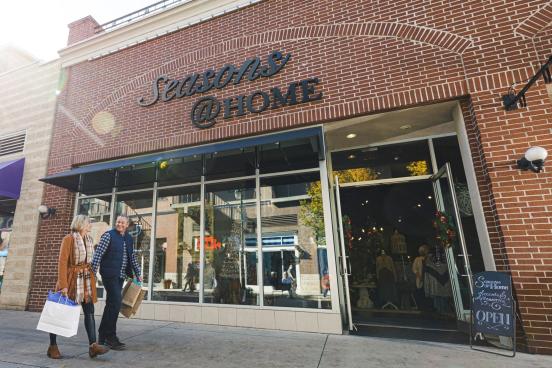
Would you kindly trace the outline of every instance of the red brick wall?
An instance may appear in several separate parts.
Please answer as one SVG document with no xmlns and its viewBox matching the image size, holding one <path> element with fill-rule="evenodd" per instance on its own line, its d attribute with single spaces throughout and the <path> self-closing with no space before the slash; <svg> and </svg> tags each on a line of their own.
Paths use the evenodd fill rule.
<svg viewBox="0 0 552 368">
<path fill-rule="evenodd" d="M 552 176 L 549 169 L 539 174 L 519 172 L 514 163 L 530 145 L 541 145 L 552 151 L 552 107 L 541 81 L 527 93 L 529 108 L 508 112 L 503 110 L 500 97 L 513 82 L 530 78 L 539 62 L 544 62 L 551 50 L 549 1 L 540 0 L 446 1 L 413 0 L 303 1 L 268 0 L 263 2 L 95 60 L 84 62 L 67 69 L 67 81 L 59 99 L 54 138 L 50 159 L 49 174 L 68 169 L 73 165 L 328 121 L 450 99 L 461 98 L 488 226 L 498 269 L 512 272 L 521 313 L 525 345 L 531 352 L 552 353 L 552 224 L 548 214 L 552 207 Z M 191 106 L 201 96 L 197 95 L 144 108 L 136 104 L 138 97 L 149 96 L 151 81 L 160 73 L 175 78 L 231 63 L 239 66 L 246 58 L 266 55 L 273 50 L 292 53 L 292 58 L 281 72 L 271 78 L 233 85 L 209 94 L 222 98 L 264 90 L 310 77 L 319 77 L 324 97 L 319 101 L 218 122 L 212 129 L 200 130 L 191 125 L 189 117 Z M 37 256 L 29 309 L 37 310 L 53 276 L 52 262 L 56 254 L 56 246 L 69 222 L 70 212 L 43 222 L 37 248 Z M 71 202 L 71 195 L 48 187 L 45 198 L 47 205 L 59 200 L 58 208 Z M 115 126 L 108 132 L 94 129 L 94 122 L 106 112 L 113 116 Z"/>
</svg>

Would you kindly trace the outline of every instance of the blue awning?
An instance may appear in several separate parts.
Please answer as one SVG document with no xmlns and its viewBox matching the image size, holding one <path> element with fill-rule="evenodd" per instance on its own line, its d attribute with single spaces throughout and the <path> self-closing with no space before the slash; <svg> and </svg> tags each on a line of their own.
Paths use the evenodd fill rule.
<svg viewBox="0 0 552 368">
<path fill-rule="evenodd" d="M 4 162 L 0 162 L 0 198 L 19 199 L 21 189 L 21 185 L 23 176 L 25 159 L 23 158 L 21 159 Z"/>
<path fill-rule="evenodd" d="M 48 176 L 39 180 L 44 182 L 74 191 L 78 190 L 80 175 L 97 172 L 113 170 L 120 168 L 158 162 L 173 159 L 192 156 L 252 147 L 267 144 L 305 138 L 315 138 L 319 143 L 319 147 L 323 146 L 322 127 L 313 127 L 304 129 L 270 134 L 200 146 L 196 146 L 177 150 L 162 152 L 112 161 L 93 164 L 80 167 Z M 324 150 L 319 148 L 318 153 L 320 161 L 324 159 Z"/>
</svg>

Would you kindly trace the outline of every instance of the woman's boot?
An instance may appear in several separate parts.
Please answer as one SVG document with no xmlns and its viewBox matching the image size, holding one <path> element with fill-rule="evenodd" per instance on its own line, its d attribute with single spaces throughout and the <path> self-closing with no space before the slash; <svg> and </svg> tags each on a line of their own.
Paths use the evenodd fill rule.
<svg viewBox="0 0 552 368">
<path fill-rule="evenodd" d="M 49 347 L 47 351 L 47 356 L 52 359 L 61 359 L 61 354 L 59 350 L 57 345 L 49 345 Z"/>
</svg>

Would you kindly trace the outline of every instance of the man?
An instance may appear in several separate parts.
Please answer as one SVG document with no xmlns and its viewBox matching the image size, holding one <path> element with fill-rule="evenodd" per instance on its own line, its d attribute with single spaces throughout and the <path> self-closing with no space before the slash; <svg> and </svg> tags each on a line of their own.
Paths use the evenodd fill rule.
<svg viewBox="0 0 552 368">
<path fill-rule="evenodd" d="M 128 234 L 127 229 L 129 225 L 129 219 L 125 216 L 121 215 L 117 217 L 115 228 L 103 234 L 95 250 L 92 262 L 92 269 L 95 274 L 99 270 L 106 293 L 106 303 L 99 329 L 99 344 L 104 344 L 110 346 L 112 350 L 122 350 L 127 346 L 118 339 L 116 332 L 116 326 L 121 305 L 122 299 L 121 291 L 126 277 L 132 277 L 132 272 L 137 280 L 141 283 L 141 270 L 135 257 L 132 237 Z"/>
</svg>

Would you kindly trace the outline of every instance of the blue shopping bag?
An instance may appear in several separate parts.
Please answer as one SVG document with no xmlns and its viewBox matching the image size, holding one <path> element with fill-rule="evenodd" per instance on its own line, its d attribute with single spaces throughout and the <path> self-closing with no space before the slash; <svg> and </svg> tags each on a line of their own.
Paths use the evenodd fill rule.
<svg viewBox="0 0 552 368">
<path fill-rule="evenodd" d="M 66 296 L 63 296 L 61 292 L 56 293 L 49 291 L 37 328 L 39 330 L 67 337 L 77 335 L 80 316 L 80 305 Z"/>
</svg>

